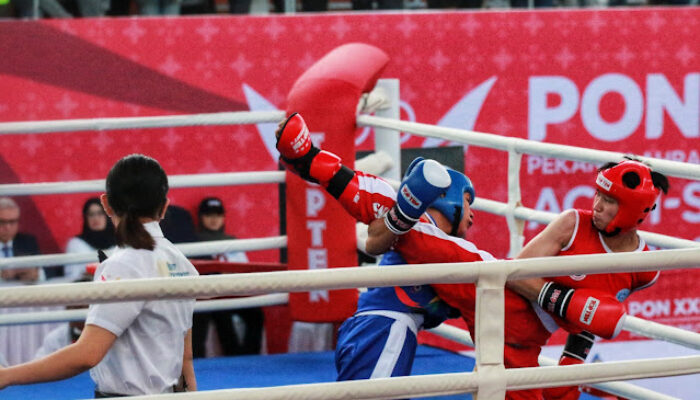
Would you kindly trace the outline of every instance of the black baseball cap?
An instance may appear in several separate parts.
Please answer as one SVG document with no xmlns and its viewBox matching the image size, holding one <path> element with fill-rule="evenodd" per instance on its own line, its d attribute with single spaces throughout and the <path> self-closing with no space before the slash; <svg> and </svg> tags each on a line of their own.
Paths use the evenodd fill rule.
<svg viewBox="0 0 700 400">
<path fill-rule="evenodd" d="M 205 214 L 225 214 L 224 207 L 222 202 L 219 198 L 213 197 L 208 197 L 203 199 L 200 203 L 198 212 L 200 215 Z"/>
</svg>

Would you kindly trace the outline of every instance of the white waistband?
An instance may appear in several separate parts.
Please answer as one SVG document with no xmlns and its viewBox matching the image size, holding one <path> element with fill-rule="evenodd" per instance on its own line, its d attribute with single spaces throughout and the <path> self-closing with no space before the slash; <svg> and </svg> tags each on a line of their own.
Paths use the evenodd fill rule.
<svg viewBox="0 0 700 400">
<path fill-rule="evenodd" d="M 376 315 L 381 316 L 393 319 L 400 322 L 405 324 L 414 334 L 417 334 L 418 330 L 423 326 L 424 317 L 422 314 L 414 313 L 404 313 L 395 311 L 385 310 L 371 310 L 357 313 L 353 316 Z"/>
<path fill-rule="evenodd" d="M 551 333 L 555 332 L 559 327 L 554 319 L 546 312 L 535 302 L 531 302 L 531 305 L 536 314 L 539 318 L 543 326 Z"/>
</svg>

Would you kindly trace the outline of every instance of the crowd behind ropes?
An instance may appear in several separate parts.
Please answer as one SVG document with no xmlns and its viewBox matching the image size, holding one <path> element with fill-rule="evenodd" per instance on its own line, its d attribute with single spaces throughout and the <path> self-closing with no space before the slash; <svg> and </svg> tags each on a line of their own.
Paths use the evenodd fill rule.
<svg viewBox="0 0 700 400">
<path fill-rule="evenodd" d="M 290 12 L 309 12 L 367 10 L 401 10 L 440 9 L 444 10 L 549 8 L 564 7 L 568 8 L 673 5 L 697 5 L 699 0 L 300 0 L 295 2 L 295 10 L 286 10 L 285 0 L 101 0 L 0 0 L 0 18 L 60 18 L 147 15 L 239 14 L 260 14 Z"/>
</svg>

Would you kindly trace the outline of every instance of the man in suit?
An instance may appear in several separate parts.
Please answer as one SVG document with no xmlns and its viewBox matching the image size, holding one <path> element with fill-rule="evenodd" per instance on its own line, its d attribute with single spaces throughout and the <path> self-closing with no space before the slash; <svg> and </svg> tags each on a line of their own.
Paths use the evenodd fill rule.
<svg viewBox="0 0 700 400">
<path fill-rule="evenodd" d="M 0 257 L 7 258 L 12 257 L 41 254 L 35 237 L 29 234 L 19 233 L 20 208 L 15 201 L 8 197 L 0 197 Z M 2 281 L 16 281 L 26 283 L 35 282 L 40 279 L 40 268 L 23 268 L 21 269 L 2 269 L 0 277 Z"/>
</svg>

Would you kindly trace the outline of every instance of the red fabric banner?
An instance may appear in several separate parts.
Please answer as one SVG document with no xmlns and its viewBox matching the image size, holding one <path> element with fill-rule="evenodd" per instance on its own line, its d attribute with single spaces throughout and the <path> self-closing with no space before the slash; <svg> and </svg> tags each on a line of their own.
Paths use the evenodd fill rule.
<svg viewBox="0 0 700 400">
<path fill-rule="evenodd" d="M 700 40 L 700 8 L 643 8 L 578 10 L 336 14 L 246 17 L 133 18 L 29 21 L 0 22 L 0 121 L 11 121 L 160 115 L 243 110 L 289 109 L 287 96 L 297 78 L 329 51 L 345 43 L 362 42 L 383 50 L 391 59 L 381 77 L 400 79 L 403 119 L 540 141 L 646 155 L 700 164 Z M 29 135 L 4 135 L 0 140 L 0 182 L 47 182 L 104 178 L 110 165 L 126 154 L 139 151 L 159 159 L 169 174 L 269 170 L 277 169 L 272 136 L 276 123 L 256 126 L 221 126 Z M 525 155 L 521 176 L 524 205 L 554 213 L 570 207 L 591 207 L 595 165 Z M 277 235 L 279 222 L 276 185 L 253 185 L 244 187 L 172 190 L 171 201 L 193 211 L 204 195 L 222 196 L 228 211 L 227 231 L 243 238 Z M 630 296 L 630 313 L 697 330 L 698 296 L 694 284 L 700 275 L 697 270 L 662 274 L 657 285 Z M 22 229 L 38 235 L 43 252 L 59 251 L 81 228 L 80 210 L 86 194 L 28 197 L 23 204 Z M 671 193 L 663 198 L 642 229 L 694 240 L 700 239 L 700 182 L 671 178 Z M 480 197 L 506 201 L 506 153 L 469 145 L 465 152 L 466 169 Z M 507 226 L 503 218 L 478 211 L 468 238 L 498 257 L 505 257 L 508 246 Z M 427 147 L 445 144 L 440 141 L 402 134 L 404 147 Z M 355 146 L 361 150 L 371 148 L 372 131 L 362 129 L 355 136 Z M 253 261 L 276 261 L 277 251 L 250 253 Z M 529 222 L 525 229 L 528 240 L 543 227 Z"/>
<path fill-rule="evenodd" d="M 350 168 L 354 163 L 354 139 L 356 107 L 362 93 L 371 90 L 388 61 L 387 55 L 376 47 L 355 43 L 338 47 L 322 58 L 300 77 L 293 86 L 288 98 L 288 115 L 297 111 L 304 117 L 316 145 L 337 154 Z M 317 185 L 308 183 L 287 172 L 287 199 L 288 261 L 290 269 L 321 269 L 343 266 L 353 266 L 358 264 L 355 235 L 355 222 L 325 190 Z M 306 293 L 290 293 L 290 308 L 292 319 L 309 322 L 322 322 L 343 321 L 355 312 L 357 297 L 357 289 L 319 290 Z"/>
</svg>

